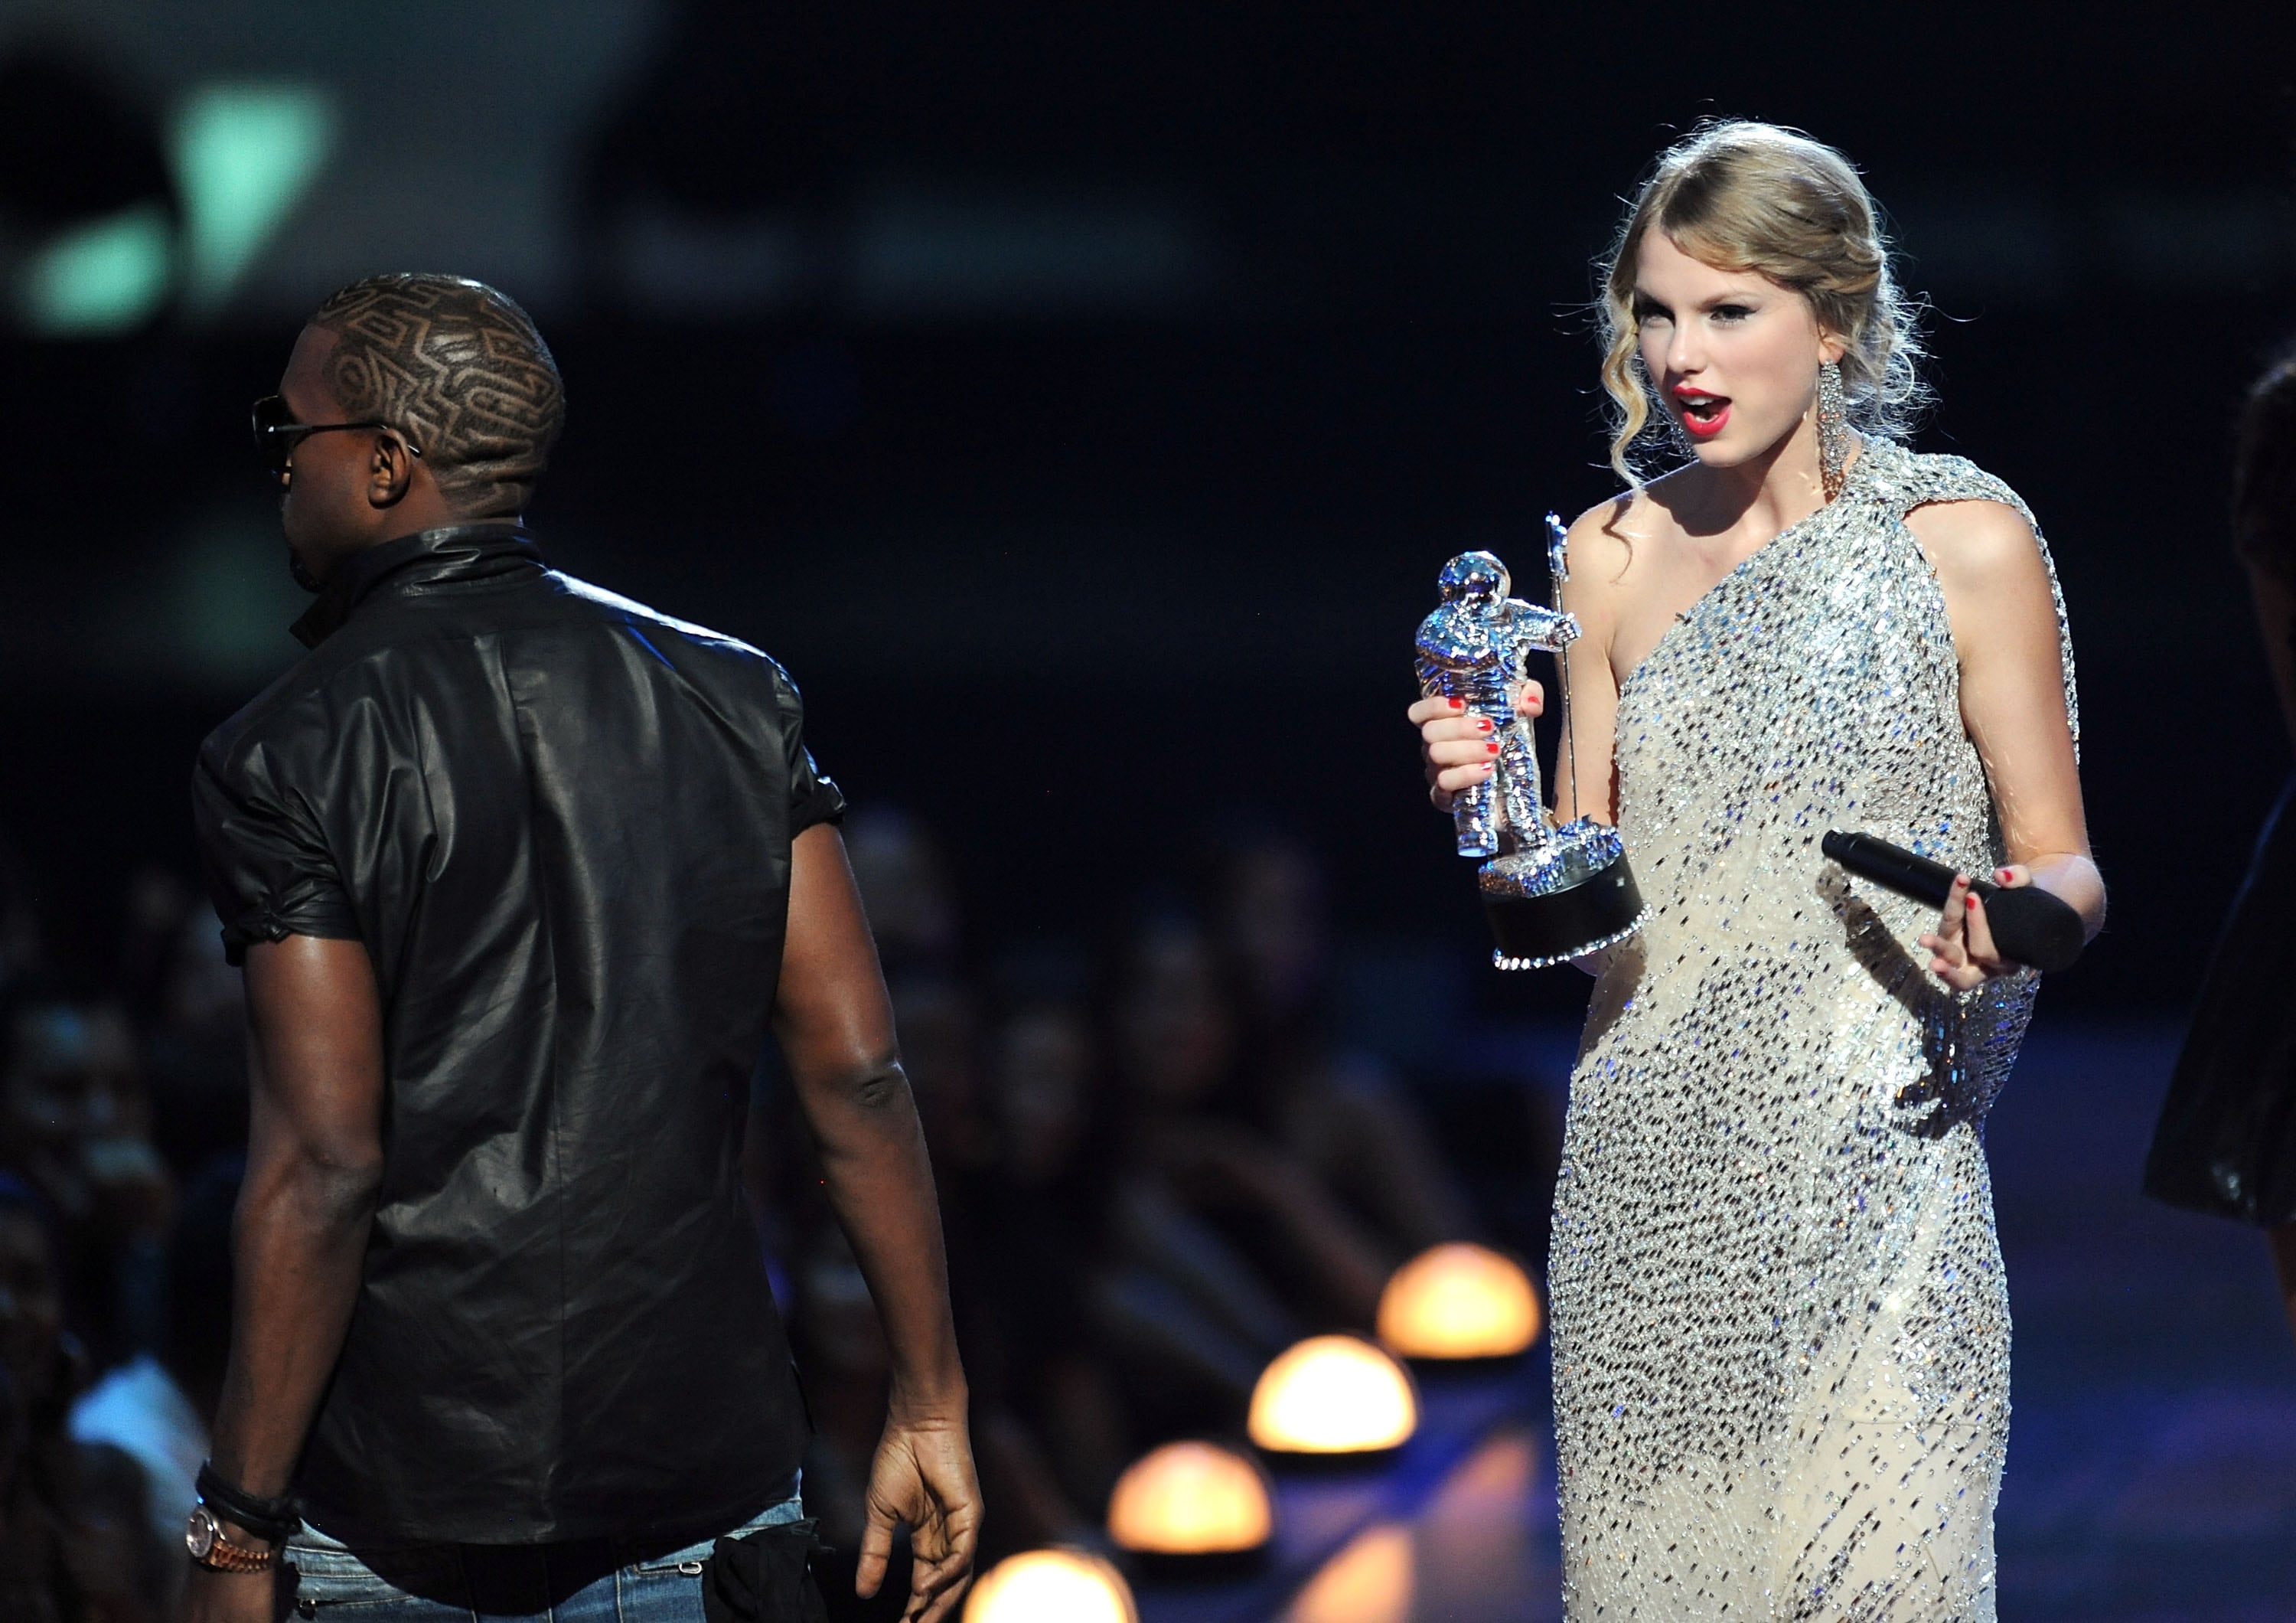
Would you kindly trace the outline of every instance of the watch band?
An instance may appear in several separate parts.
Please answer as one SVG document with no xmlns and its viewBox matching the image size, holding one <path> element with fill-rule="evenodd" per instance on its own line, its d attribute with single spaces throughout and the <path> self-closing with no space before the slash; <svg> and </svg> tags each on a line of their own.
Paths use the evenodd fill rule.
<svg viewBox="0 0 2296 1623">
<path fill-rule="evenodd" d="M 185 1545 L 194 1562 L 209 1570 L 221 1572 L 259 1572 L 271 1567 L 276 1558 L 276 1550 L 258 1551 L 232 1542 L 212 1510 L 204 1504 L 195 1507 L 188 1518 L 185 1533 Z"/>
</svg>

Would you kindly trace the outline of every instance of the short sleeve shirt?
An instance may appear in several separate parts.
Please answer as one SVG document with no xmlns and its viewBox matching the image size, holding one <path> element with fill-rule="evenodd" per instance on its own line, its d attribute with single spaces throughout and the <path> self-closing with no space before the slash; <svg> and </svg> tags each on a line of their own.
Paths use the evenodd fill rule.
<svg viewBox="0 0 2296 1623">
<path fill-rule="evenodd" d="M 313 651 L 202 746 L 193 791 L 202 857 L 231 954 L 295 934 L 364 942 L 382 997 L 387 1084 L 384 1176 L 356 1314 L 298 1478 L 313 1524 L 345 1540 L 520 1543 L 734 1526 L 785 1488 L 807 1428 L 738 1173 L 743 1116 L 779 975 L 793 840 L 844 809 L 805 746 L 798 689 L 764 654 L 554 572 L 515 525 L 465 525 L 400 539 L 352 559 L 299 628 Z"/>
</svg>

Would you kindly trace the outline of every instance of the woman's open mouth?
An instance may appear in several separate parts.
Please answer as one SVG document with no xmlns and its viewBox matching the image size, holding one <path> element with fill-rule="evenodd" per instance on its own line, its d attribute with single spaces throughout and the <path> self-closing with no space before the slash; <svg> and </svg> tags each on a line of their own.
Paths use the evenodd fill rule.
<svg viewBox="0 0 2296 1623">
<path fill-rule="evenodd" d="M 1677 390 L 1676 399 L 1680 409 L 1680 419 L 1685 431 L 1698 441 L 1710 439 L 1723 431 L 1728 418 L 1730 404 L 1728 398 L 1690 390 Z"/>
</svg>

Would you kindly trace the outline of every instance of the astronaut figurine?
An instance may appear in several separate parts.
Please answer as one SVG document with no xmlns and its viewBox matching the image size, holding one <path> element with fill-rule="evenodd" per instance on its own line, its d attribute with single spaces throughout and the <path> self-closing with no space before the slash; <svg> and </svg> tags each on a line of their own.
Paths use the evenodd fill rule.
<svg viewBox="0 0 2296 1623">
<path fill-rule="evenodd" d="M 1467 714 L 1488 720 L 1499 751 L 1491 779 L 1458 793 L 1453 801 L 1458 854 L 1482 857 L 1542 847 L 1551 836 L 1531 727 L 1516 713 L 1514 700 L 1527 677 L 1528 656 L 1536 650 L 1560 655 L 1581 634 L 1572 615 L 1510 597 L 1510 574 L 1499 559 L 1488 552 L 1471 552 L 1450 560 L 1438 579 L 1443 604 L 1423 622 L 1416 637 L 1417 672 L 1423 696 L 1463 700 Z"/>
<path fill-rule="evenodd" d="M 1498 752 L 1491 778 L 1455 795 L 1455 829 L 1460 855 L 1483 859 L 1477 882 L 1495 940 L 1494 966 L 1507 970 L 1540 968 L 1606 949 L 1631 936 L 1647 916 L 1617 829 L 1587 815 L 1558 827 L 1545 807 L 1532 729 L 1513 709 L 1531 652 L 1554 653 L 1565 734 L 1569 729 L 1569 671 L 1561 655 L 1581 633 L 1575 618 L 1561 609 L 1560 585 L 1567 577 L 1565 531 L 1550 514 L 1549 564 L 1558 596 L 1551 609 L 1511 597 L 1508 571 L 1487 551 L 1462 555 L 1447 564 L 1439 579 L 1442 605 L 1422 622 L 1416 639 L 1416 671 L 1423 695 L 1460 700 L 1468 713 L 1488 721 Z"/>
</svg>

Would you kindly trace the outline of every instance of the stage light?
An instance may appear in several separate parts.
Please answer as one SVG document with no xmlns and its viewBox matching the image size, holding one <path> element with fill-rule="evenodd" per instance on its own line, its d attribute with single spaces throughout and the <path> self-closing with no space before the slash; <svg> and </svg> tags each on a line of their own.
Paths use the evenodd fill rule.
<svg viewBox="0 0 2296 1623">
<path fill-rule="evenodd" d="M 978 1581 L 965 1602 L 962 1623 L 1138 1623 L 1136 1610 L 1126 1579 L 1109 1562 L 1083 1550 L 1055 1548 L 1025 1552 L 1000 1562 Z"/>
<path fill-rule="evenodd" d="M 1273 1533 L 1273 1512 L 1267 1485 L 1255 1463 L 1230 1450 L 1202 1442 L 1177 1442 L 1156 1448 L 1127 1469 L 1112 1490 L 1107 1521 L 1109 1535 L 1119 1547 L 1137 1553 L 1161 1556 L 1238 1555 L 1263 1548 Z"/>
<path fill-rule="evenodd" d="M 210 83 L 189 95 L 176 118 L 173 142 L 175 166 L 187 218 L 185 304 L 195 313 L 210 314 L 224 306 L 245 274 L 319 177 L 334 147 L 337 125 L 334 95 L 318 83 L 290 82 Z"/>
<path fill-rule="evenodd" d="M 21 317 L 32 331 L 44 336 L 85 337 L 128 331 L 150 317 L 162 304 L 169 289 L 175 249 L 172 227 L 164 207 L 147 202 L 58 235 L 26 259 L 20 295 Z"/>
<path fill-rule="evenodd" d="M 1536 1343 L 1542 1329 L 1541 1308 L 1529 1280 L 1521 1267 L 1496 1251 L 1472 1243 L 1439 1244 L 1401 1266 L 1390 1280 L 1382 1295 L 1377 1319 L 1378 1338 L 1397 1355 L 1414 1359 L 1444 1360 L 1503 1357 L 1522 1353 Z"/>
<path fill-rule="evenodd" d="M 1398 1446 L 1413 1434 L 1417 1425 L 1417 1399 L 1408 1376 L 1391 1356 L 1367 1341 L 1350 1335 L 1324 1335 L 1304 1339 L 1277 1356 L 1262 1373 L 1253 1391 L 1247 1424 L 1250 1438 L 1260 1448 L 1283 1454 L 1332 1455 L 1375 1452 Z"/>
</svg>

